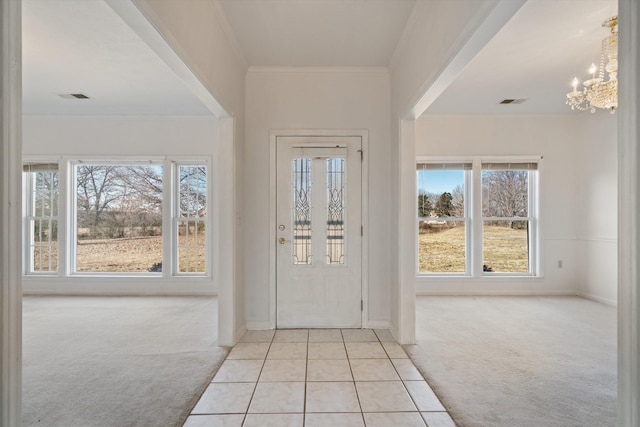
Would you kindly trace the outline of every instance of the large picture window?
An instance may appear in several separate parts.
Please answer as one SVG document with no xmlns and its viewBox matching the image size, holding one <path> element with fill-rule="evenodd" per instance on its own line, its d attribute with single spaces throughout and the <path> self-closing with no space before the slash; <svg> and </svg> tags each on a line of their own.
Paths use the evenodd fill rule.
<svg viewBox="0 0 640 427">
<path fill-rule="evenodd" d="M 112 164 L 80 163 L 75 165 L 74 172 L 76 191 L 75 216 L 76 241 L 75 248 L 75 272 L 122 273 L 149 272 L 162 262 L 162 215 L 163 193 L 163 164 Z"/>
<path fill-rule="evenodd" d="M 427 159 L 417 161 L 417 273 L 429 275 L 456 275 L 471 276 L 494 275 L 537 275 L 538 234 L 537 229 L 537 184 L 538 162 L 513 160 L 506 161 L 475 158 L 462 162 L 442 161 Z"/>
<path fill-rule="evenodd" d="M 126 159 L 121 161 L 79 160 L 63 160 L 57 163 L 24 163 L 24 196 L 25 274 L 67 275 L 125 275 L 159 277 L 182 275 L 210 276 L 210 245 L 208 208 L 209 192 L 208 162 L 202 158 L 189 161 L 163 159 L 142 161 Z"/>
</svg>

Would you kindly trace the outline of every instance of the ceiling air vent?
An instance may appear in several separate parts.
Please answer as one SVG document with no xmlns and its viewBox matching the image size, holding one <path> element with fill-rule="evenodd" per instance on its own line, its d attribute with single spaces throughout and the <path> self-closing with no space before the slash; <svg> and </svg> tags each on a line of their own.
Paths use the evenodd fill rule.
<svg viewBox="0 0 640 427">
<path fill-rule="evenodd" d="M 524 102 L 525 102 L 526 99 L 503 99 L 503 100 L 498 103 L 501 104 L 520 104 Z"/>
<path fill-rule="evenodd" d="M 70 94 L 59 94 L 60 97 L 64 99 L 90 99 L 87 95 L 80 93 L 72 93 Z"/>
</svg>

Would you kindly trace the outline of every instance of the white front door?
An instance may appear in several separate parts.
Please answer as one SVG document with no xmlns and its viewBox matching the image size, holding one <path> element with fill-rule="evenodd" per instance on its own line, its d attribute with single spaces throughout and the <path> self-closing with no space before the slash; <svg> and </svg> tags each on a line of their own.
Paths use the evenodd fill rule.
<svg viewBox="0 0 640 427">
<path fill-rule="evenodd" d="M 361 327 L 361 302 L 362 296 L 361 271 L 361 137 L 277 137 L 276 240 L 276 282 L 277 328 L 308 327 Z"/>
</svg>

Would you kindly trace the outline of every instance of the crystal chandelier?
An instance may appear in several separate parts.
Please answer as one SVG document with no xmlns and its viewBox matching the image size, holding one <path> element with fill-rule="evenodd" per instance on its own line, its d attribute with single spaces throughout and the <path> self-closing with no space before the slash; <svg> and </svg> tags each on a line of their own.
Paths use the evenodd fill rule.
<svg viewBox="0 0 640 427">
<path fill-rule="evenodd" d="M 577 109 L 582 111 L 589 110 L 594 113 L 597 108 L 607 109 L 613 114 L 618 104 L 618 83 L 617 78 L 618 64 L 617 57 L 618 35 L 616 29 L 618 18 L 614 16 L 603 22 L 601 26 L 610 28 L 610 34 L 602 42 L 599 71 L 596 78 L 597 67 L 594 62 L 589 69 L 592 78 L 584 81 L 582 90 L 578 91 L 579 80 L 575 77 L 572 82 L 573 90 L 566 95 L 566 104 L 571 106 L 572 110 Z M 605 70 L 608 75 L 608 80 L 605 81 Z"/>
</svg>

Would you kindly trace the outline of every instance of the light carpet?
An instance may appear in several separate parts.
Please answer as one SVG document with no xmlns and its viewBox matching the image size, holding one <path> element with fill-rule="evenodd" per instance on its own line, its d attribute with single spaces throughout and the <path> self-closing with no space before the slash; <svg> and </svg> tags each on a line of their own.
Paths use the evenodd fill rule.
<svg viewBox="0 0 640 427">
<path fill-rule="evenodd" d="M 530 426 L 561 427 L 602 427 L 615 425 L 617 387 L 616 308 L 577 297 L 417 297 L 417 344 L 406 349 L 459 427 L 526 427 Z"/>
<path fill-rule="evenodd" d="M 23 303 L 23 426 L 70 427 L 181 426 L 226 355 L 228 349 L 217 346 L 217 300 L 213 298 L 163 297 L 24 297 Z"/>
</svg>

